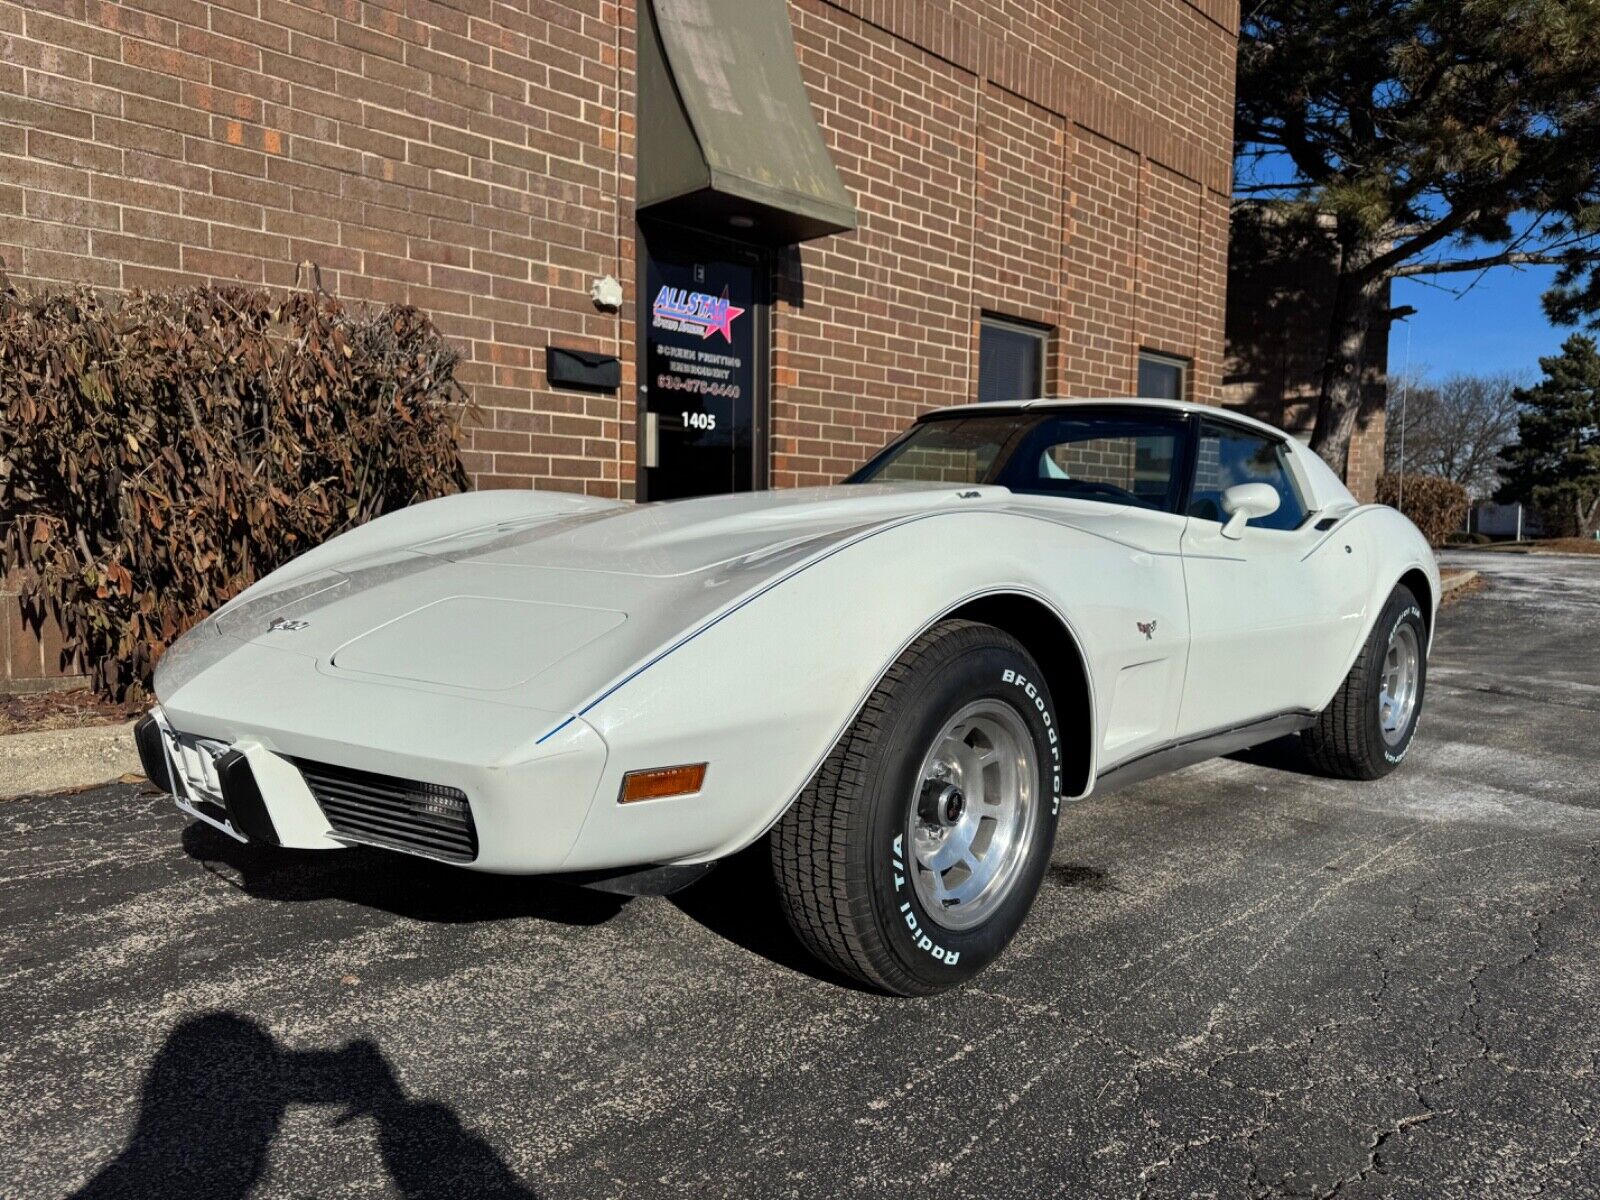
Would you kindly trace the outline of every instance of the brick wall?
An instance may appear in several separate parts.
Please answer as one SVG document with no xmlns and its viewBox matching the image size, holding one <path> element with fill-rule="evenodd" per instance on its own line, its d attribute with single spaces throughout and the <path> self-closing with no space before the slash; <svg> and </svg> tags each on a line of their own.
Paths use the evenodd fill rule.
<svg viewBox="0 0 1600 1200">
<path fill-rule="evenodd" d="M 1119 439 L 1094 439 L 1051 448 L 1050 454 L 1057 466 L 1076 479 L 1106 483 L 1132 491 L 1136 482 L 1137 444 L 1132 438 Z"/>
<path fill-rule="evenodd" d="M 85 281 L 115 289 L 215 278 L 289 287 L 301 259 L 320 263 L 327 287 L 346 298 L 421 304 L 468 353 L 462 373 L 483 413 L 465 448 L 479 486 L 544 486 L 628 496 L 633 475 L 631 314 L 598 311 L 587 297 L 590 280 L 610 272 L 632 285 L 633 3 L 621 0 L 0 0 L 0 252 L 19 283 Z M 1219 228 L 1226 211 L 1235 3 L 1146 0 L 1115 5 L 1017 0 L 797 0 L 792 9 L 802 69 L 831 148 L 862 211 L 859 232 L 805 246 L 785 264 L 774 328 L 773 480 L 781 485 L 835 478 L 923 409 L 974 394 L 977 315 L 986 310 L 1055 326 L 1048 377 L 1053 390 L 1081 394 L 1129 391 L 1141 344 L 1195 358 L 1195 397 L 1215 400 L 1221 278 Z M 549 390 L 540 353 L 549 340 L 621 354 L 629 374 L 621 398 Z"/>
<path fill-rule="evenodd" d="M 804 246 L 786 264 L 775 323 L 773 482 L 781 487 L 834 481 L 922 411 L 976 395 L 978 317 L 987 312 L 1052 326 L 1047 390 L 1066 395 L 1131 394 L 1141 346 L 1192 358 L 1191 399 L 1219 400 L 1236 6 L 1150 2 L 1112 6 L 1009 2 L 966 3 L 952 10 L 880 0 L 798 0 L 792 6 L 800 65 L 826 138 L 861 214 L 857 233 Z"/>
<path fill-rule="evenodd" d="M 547 487 L 631 497 L 634 477 L 634 0 L 0 0 L 0 256 L 21 285 L 83 281 L 114 290 L 223 279 L 288 288 L 302 260 L 319 263 L 325 286 L 346 299 L 417 303 L 464 349 L 462 373 L 480 412 L 463 448 L 478 486 Z M 1078 396 L 1132 391 L 1140 346 L 1192 358 L 1192 398 L 1219 399 L 1236 0 L 791 0 L 799 62 L 827 143 L 860 210 L 859 230 L 788 251 L 779 264 L 773 325 L 772 480 L 778 486 L 834 481 L 923 410 L 975 396 L 978 317 L 987 311 L 1049 325 L 1048 389 Z M 550 389 L 543 375 L 543 348 L 551 341 L 621 356 L 625 383 L 617 397 Z M 610 273 L 622 280 L 629 299 L 618 314 L 595 308 L 588 285 Z"/>
<path fill-rule="evenodd" d="M 301 259 L 320 263 L 326 286 L 344 298 L 418 303 L 468 352 L 462 375 L 484 415 L 467 442 L 470 464 L 481 485 L 576 487 L 616 495 L 621 483 L 619 400 L 548 391 L 542 379 L 542 348 L 553 335 L 573 345 L 615 349 L 618 320 L 591 305 L 587 287 L 632 251 L 618 233 L 619 43 L 632 34 L 611 0 L 515 3 L 363 0 L 6 0 L 0 3 L 0 252 L 18 283 L 84 281 L 111 288 L 154 287 L 205 278 L 289 286 Z"/>
</svg>

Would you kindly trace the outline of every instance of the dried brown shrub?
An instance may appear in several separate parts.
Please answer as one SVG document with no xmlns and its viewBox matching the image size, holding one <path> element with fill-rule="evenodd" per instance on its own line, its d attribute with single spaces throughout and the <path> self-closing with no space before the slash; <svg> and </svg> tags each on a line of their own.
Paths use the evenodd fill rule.
<svg viewBox="0 0 1600 1200">
<path fill-rule="evenodd" d="M 99 691 L 118 700 L 143 693 L 160 653 L 185 629 L 264 574 L 321 541 L 398 507 L 463 489 L 468 481 L 456 447 L 464 398 L 452 375 L 459 356 L 414 307 L 350 310 L 322 292 L 275 293 L 237 287 L 203 287 L 106 299 L 85 288 L 24 296 L 0 291 L 0 575 L 18 570 L 28 582 L 25 600 L 32 613 L 56 612 L 66 633 L 68 654 L 88 666 Z"/>
<path fill-rule="evenodd" d="M 1451 533 L 1462 529 L 1469 504 L 1469 494 L 1463 485 L 1441 477 L 1416 474 L 1405 474 L 1402 498 L 1399 475 L 1387 474 L 1379 477 L 1376 492 L 1377 503 L 1398 507 L 1418 528 L 1433 547 L 1442 546 Z"/>
</svg>

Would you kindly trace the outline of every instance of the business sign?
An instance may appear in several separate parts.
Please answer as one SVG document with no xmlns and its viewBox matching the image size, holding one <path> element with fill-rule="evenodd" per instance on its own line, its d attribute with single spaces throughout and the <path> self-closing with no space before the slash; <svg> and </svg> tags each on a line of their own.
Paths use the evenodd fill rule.
<svg viewBox="0 0 1600 1200">
<path fill-rule="evenodd" d="M 731 345 L 733 341 L 732 325 L 747 309 L 733 305 L 726 295 L 718 297 L 663 285 L 656 296 L 652 308 L 652 328 L 682 332 L 697 333 L 704 340 L 716 332 Z"/>
<path fill-rule="evenodd" d="M 649 254 L 646 266 L 646 294 L 650 299 L 644 339 L 644 402 L 656 417 L 659 459 L 651 474 L 648 491 L 652 499 L 726 492 L 751 487 L 756 358 L 755 271 L 750 262 Z"/>
</svg>

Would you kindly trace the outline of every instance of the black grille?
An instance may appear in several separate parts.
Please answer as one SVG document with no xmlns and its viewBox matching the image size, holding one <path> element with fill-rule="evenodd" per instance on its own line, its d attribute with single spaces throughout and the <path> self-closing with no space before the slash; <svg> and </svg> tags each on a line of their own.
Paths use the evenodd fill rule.
<svg viewBox="0 0 1600 1200">
<path fill-rule="evenodd" d="M 464 792 L 452 787 L 408 780 L 348 768 L 297 760 L 296 764 L 337 838 L 459 862 L 472 861 L 477 856 L 478 844 L 472 814 Z"/>
</svg>

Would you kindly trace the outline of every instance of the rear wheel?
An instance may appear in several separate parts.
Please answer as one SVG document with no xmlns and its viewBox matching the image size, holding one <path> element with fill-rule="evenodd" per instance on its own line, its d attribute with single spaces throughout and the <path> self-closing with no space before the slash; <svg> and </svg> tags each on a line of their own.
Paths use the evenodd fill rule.
<svg viewBox="0 0 1600 1200">
<path fill-rule="evenodd" d="M 1427 631 L 1421 607 L 1408 587 L 1396 587 L 1340 690 L 1312 728 L 1300 734 L 1311 763 L 1321 772 L 1334 777 L 1369 780 L 1386 775 L 1401 763 L 1409 750 L 1421 711 L 1425 692 Z"/>
<path fill-rule="evenodd" d="M 993 627 L 965 621 L 944 621 L 919 638 L 890 669 L 853 724 L 771 835 L 771 852 L 783 908 L 801 941 L 824 962 L 877 988 L 902 994 L 931 994 L 969 979 L 997 956 L 1019 928 L 1039 887 L 1052 848 L 1059 802 L 1059 734 L 1049 693 L 1032 658 L 1014 638 Z"/>
</svg>

